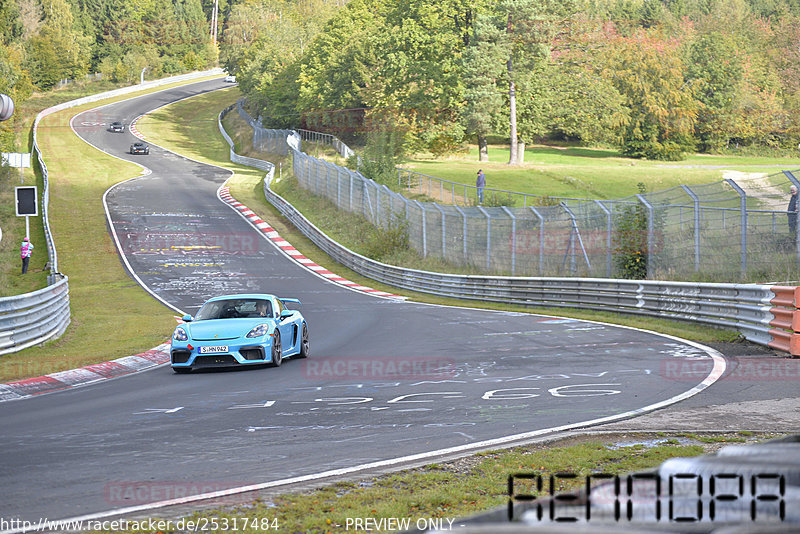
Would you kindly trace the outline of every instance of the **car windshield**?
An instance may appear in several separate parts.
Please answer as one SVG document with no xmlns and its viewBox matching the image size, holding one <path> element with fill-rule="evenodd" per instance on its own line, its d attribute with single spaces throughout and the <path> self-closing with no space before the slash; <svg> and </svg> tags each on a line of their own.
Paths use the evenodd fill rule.
<svg viewBox="0 0 800 534">
<path fill-rule="evenodd" d="M 204 304 L 197 314 L 195 320 L 238 318 L 272 317 L 272 310 L 271 301 L 264 299 L 255 299 L 244 298 L 240 299 L 229 299 L 212 301 Z"/>
</svg>

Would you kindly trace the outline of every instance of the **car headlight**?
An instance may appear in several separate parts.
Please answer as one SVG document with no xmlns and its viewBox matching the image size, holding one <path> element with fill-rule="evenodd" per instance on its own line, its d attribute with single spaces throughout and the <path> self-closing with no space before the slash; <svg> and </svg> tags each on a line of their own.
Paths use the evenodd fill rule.
<svg viewBox="0 0 800 534">
<path fill-rule="evenodd" d="M 246 336 L 248 338 L 262 337 L 268 333 L 270 326 L 269 324 L 259 324 L 250 331 Z"/>
<path fill-rule="evenodd" d="M 181 327 L 177 327 L 173 335 L 173 339 L 177 341 L 187 341 L 188 337 L 187 333 L 185 329 Z"/>
</svg>

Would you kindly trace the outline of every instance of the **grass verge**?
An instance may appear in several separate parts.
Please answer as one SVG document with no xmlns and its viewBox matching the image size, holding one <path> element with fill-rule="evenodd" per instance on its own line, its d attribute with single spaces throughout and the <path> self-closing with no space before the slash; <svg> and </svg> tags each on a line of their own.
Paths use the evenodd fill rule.
<svg viewBox="0 0 800 534">
<path fill-rule="evenodd" d="M 479 162 L 475 147 L 467 153 L 443 159 L 415 157 L 399 166 L 414 171 L 463 184 L 474 185 L 477 169 L 483 169 L 486 175 L 487 187 L 545 196 L 608 199 L 621 198 L 638 193 L 637 184 L 642 181 L 650 192 L 660 191 L 681 185 L 703 184 L 722 180 L 724 171 L 736 170 L 748 173 L 774 174 L 783 169 L 800 169 L 800 158 L 788 158 L 727 156 L 694 154 L 679 162 L 668 162 L 627 158 L 612 149 L 570 148 L 537 145 L 526 148 L 525 155 L 526 162 L 520 166 L 508 166 L 508 147 L 491 146 L 489 150 L 489 162 Z M 779 169 L 771 165 L 783 165 Z M 723 168 L 707 168 L 711 166 Z"/>
<path fill-rule="evenodd" d="M 646 433 L 624 433 L 615 435 L 584 435 L 508 449 L 483 452 L 472 456 L 384 475 L 339 482 L 314 490 L 236 496 L 236 504 L 203 509 L 188 516 L 178 510 L 161 517 L 175 521 L 182 517 L 200 523 L 238 525 L 267 522 L 280 532 L 307 533 L 364 532 L 363 528 L 354 527 L 353 519 L 362 518 L 408 520 L 414 529 L 418 520 L 441 519 L 445 527 L 451 521 L 503 506 L 507 501 L 507 482 L 509 474 L 526 473 L 545 475 L 568 472 L 578 475 L 571 484 L 564 479 L 556 489 L 559 494 L 577 490 L 588 474 L 601 473 L 622 475 L 650 470 L 669 458 L 694 456 L 713 452 L 730 443 L 751 443 L 774 437 L 770 434 L 735 433 L 698 435 L 677 433 L 673 435 Z M 241 532 L 261 532 L 260 528 L 242 528 Z M 392 529 L 378 528 L 372 531 L 386 532 Z"/>
<path fill-rule="evenodd" d="M 43 119 L 38 141 L 51 177 L 50 220 L 59 257 L 59 270 L 69 276 L 72 323 L 61 339 L 0 357 L 0 378 L 2 382 L 47 374 L 142 352 L 167 340 L 175 324 L 172 311 L 156 301 L 127 275 L 120 261 L 115 247 L 108 234 L 102 195 L 111 185 L 139 175 L 141 168 L 98 151 L 77 137 L 68 126 L 71 117 L 87 109 L 186 83 L 182 82 L 58 112 Z M 17 275 L 20 263 L 17 242 L 23 237 L 19 236 L 3 236 L 17 248 L 0 257 L 4 271 L 16 270 L 12 278 L 23 278 Z M 36 247 L 30 269 L 41 269 L 48 257 L 40 223 L 39 231 L 31 237 Z M 38 287 L 44 287 L 47 273 L 34 273 L 44 277 Z M 39 193 L 42 185 L 39 178 Z"/>
</svg>

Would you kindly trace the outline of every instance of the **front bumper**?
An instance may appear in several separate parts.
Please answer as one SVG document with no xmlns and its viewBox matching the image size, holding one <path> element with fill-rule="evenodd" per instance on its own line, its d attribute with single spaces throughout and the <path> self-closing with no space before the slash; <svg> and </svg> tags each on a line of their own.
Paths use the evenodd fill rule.
<svg viewBox="0 0 800 534">
<path fill-rule="evenodd" d="M 243 365 L 261 365 L 271 362 L 271 337 L 267 336 L 266 338 L 246 343 L 229 343 L 236 340 L 228 340 L 209 342 L 177 342 L 173 340 L 170 351 L 172 367 L 188 369 L 216 367 L 227 367 Z M 228 345 L 228 353 L 198 354 L 199 347 L 204 346 L 221 345 L 222 343 Z M 191 343 L 192 348 L 188 349 Z"/>
</svg>

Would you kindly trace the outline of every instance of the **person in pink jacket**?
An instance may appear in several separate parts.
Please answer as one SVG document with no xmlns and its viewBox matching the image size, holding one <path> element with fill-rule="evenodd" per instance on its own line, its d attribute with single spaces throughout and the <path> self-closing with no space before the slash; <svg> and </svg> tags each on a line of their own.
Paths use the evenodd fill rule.
<svg viewBox="0 0 800 534">
<path fill-rule="evenodd" d="M 23 240 L 20 249 L 20 253 L 22 261 L 22 274 L 27 273 L 30 257 L 34 248 L 34 247 L 27 236 L 23 238 Z"/>
</svg>

